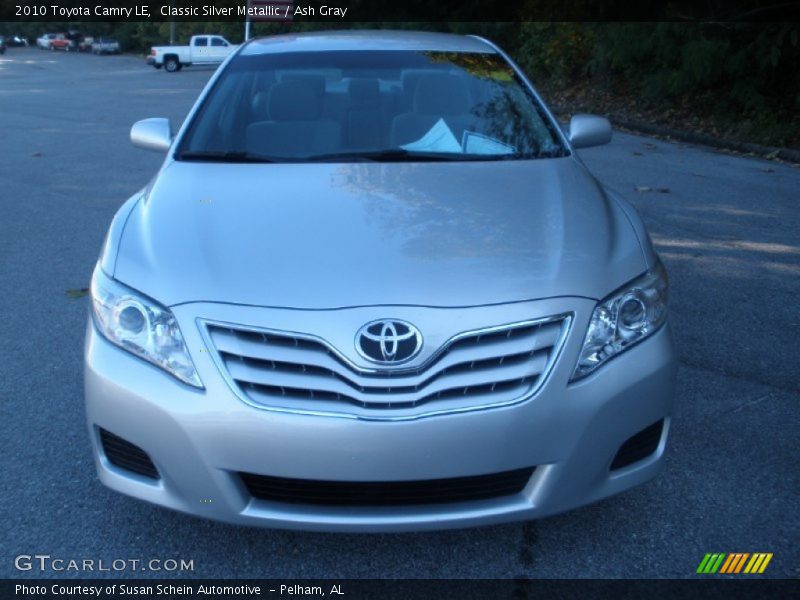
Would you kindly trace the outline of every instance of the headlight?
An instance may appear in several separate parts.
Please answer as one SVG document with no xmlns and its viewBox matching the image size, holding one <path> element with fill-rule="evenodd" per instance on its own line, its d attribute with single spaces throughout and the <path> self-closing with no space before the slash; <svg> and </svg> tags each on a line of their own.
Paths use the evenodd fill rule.
<svg viewBox="0 0 800 600">
<path fill-rule="evenodd" d="M 660 262 L 656 268 L 600 303 L 594 310 L 572 379 L 573 381 L 586 376 L 610 359 L 657 331 L 666 320 L 668 293 L 668 276 Z"/>
<path fill-rule="evenodd" d="M 160 367 L 187 384 L 197 387 L 203 387 L 188 353 L 176 320 L 169 310 L 150 299 L 124 286 L 106 275 L 98 264 L 93 274 L 91 285 L 92 308 L 95 324 L 103 335 L 112 343 Z"/>
</svg>

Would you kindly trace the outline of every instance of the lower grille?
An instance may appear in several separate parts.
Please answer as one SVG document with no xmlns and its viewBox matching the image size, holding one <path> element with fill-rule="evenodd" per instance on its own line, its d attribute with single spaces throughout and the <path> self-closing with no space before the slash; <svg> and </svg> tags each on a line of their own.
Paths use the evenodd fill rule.
<svg viewBox="0 0 800 600">
<path fill-rule="evenodd" d="M 642 430 L 627 440 L 619 449 L 611 465 L 611 470 L 622 468 L 639 461 L 651 455 L 657 450 L 661 437 L 664 423 L 662 419 Z"/>
<path fill-rule="evenodd" d="M 494 474 L 445 479 L 409 481 L 371 482 L 350 482 L 292 479 L 243 473 L 239 474 L 249 493 L 256 499 L 287 503 L 338 506 L 392 506 L 453 503 L 494 498 L 512 495 L 521 492 L 536 468 L 531 467 Z"/>
<path fill-rule="evenodd" d="M 159 479 L 160 475 L 152 461 L 146 452 L 137 446 L 101 428 L 100 435 L 103 450 L 109 462 L 117 467 L 151 479 Z"/>
</svg>

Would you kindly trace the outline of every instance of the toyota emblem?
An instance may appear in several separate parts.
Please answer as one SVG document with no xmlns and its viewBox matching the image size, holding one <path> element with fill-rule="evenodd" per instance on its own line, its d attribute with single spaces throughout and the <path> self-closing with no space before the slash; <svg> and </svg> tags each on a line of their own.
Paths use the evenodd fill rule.
<svg viewBox="0 0 800 600">
<path fill-rule="evenodd" d="M 384 319 L 373 321 L 361 327 L 356 336 L 356 347 L 360 355 L 371 362 L 382 364 L 394 364 L 408 361 L 418 354 L 422 347 L 422 336 L 417 328 L 405 321 Z"/>
</svg>

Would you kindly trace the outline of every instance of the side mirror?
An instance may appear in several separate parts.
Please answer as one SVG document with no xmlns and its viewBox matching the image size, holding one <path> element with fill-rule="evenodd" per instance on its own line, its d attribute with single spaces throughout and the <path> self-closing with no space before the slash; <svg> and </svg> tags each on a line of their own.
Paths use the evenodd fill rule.
<svg viewBox="0 0 800 600">
<path fill-rule="evenodd" d="M 133 145 L 144 149 L 162 152 L 166 152 L 171 145 L 172 141 L 171 127 L 169 119 L 163 118 L 150 118 L 136 122 L 132 127 L 130 133 L 130 139 Z"/>
<path fill-rule="evenodd" d="M 610 142 L 612 135 L 612 130 L 608 119 L 599 116 L 584 114 L 573 115 L 570 122 L 569 139 L 572 146 L 576 149 L 597 146 L 606 144 Z"/>
</svg>

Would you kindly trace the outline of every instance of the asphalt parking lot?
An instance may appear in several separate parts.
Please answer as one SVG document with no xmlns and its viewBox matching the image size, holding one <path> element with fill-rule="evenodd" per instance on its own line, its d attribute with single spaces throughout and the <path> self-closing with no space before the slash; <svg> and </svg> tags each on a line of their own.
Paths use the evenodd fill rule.
<svg viewBox="0 0 800 600">
<path fill-rule="evenodd" d="M 64 54 L 13 48 L 0 58 L 0 309 L 3 352 L 0 364 L 0 418 L 3 425 L 1 576 L 75 576 L 79 573 L 21 573 L 14 568 L 14 556 L 35 553 L 67 558 L 193 559 L 196 577 L 346 578 L 351 577 L 476 578 L 503 577 L 691 577 L 706 552 L 774 552 L 766 577 L 800 577 L 798 500 L 800 489 L 800 361 L 797 350 L 800 327 L 800 169 L 790 165 L 729 155 L 633 135 L 617 134 L 611 145 L 581 153 L 594 174 L 632 201 L 642 213 L 672 278 L 672 324 L 680 355 L 679 391 L 666 470 L 657 480 L 623 495 L 566 514 L 531 523 L 437 533 L 362 535 L 318 534 L 239 528 L 201 520 L 141 503 L 107 490 L 97 481 L 84 422 L 81 361 L 87 300 L 83 295 L 110 219 L 122 202 L 149 181 L 162 157 L 130 146 L 128 129 L 135 120 L 152 116 L 169 116 L 177 127 L 213 70 L 190 68 L 174 75 L 154 70 L 137 57 Z"/>
</svg>

